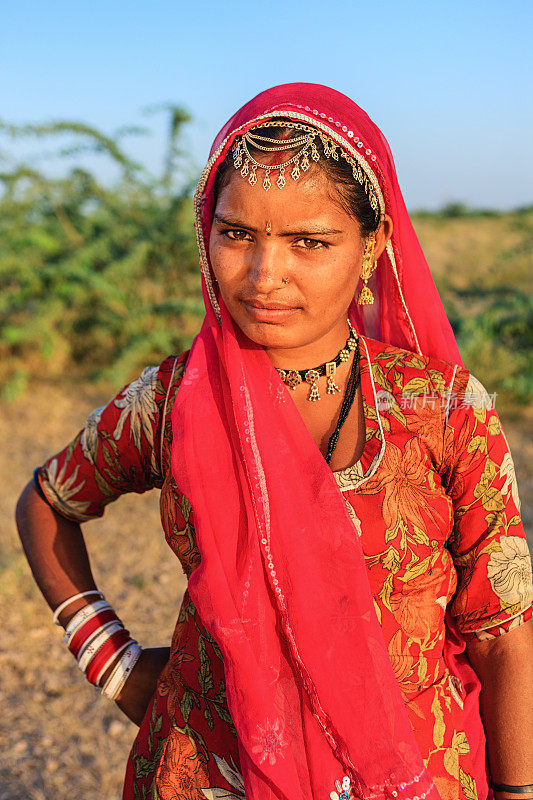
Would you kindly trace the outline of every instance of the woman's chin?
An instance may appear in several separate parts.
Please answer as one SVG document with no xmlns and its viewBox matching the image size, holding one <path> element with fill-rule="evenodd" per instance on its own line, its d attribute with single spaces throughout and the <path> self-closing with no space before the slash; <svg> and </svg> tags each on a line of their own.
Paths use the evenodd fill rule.
<svg viewBox="0 0 533 800">
<path fill-rule="evenodd" d="M 292 349 L 302 345 L 304 338 L 302 334 L 301 327 L 296 318 L 297 314 L 290 316 L 266 319 L 251 319 L 247 316 L 233 319 L 246 336 L 255 343 L 266 348 L 287 348 Z"/>
<path fill-rule="evenodd" d="M 267 349 L 291 349 L 300 346 L 300 342 L 293 332 L 289 332 L 283 329 L 282 326 L 269 324 L 258 324 L 247 326 L 242 330 L 248 338 L 255 343 Z"/>
</svg>

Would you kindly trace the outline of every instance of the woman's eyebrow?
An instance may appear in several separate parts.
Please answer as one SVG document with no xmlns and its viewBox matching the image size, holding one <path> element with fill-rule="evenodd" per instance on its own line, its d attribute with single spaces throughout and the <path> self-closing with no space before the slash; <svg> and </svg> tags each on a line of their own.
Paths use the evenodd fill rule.
<svg viewBox="0 0 533 800">
<path fill-rule="evenodd" d="M 323 236 L 330 236 L 342 234 L 343 230 L 320 228 L 306 228 L 302 227 L 294 230 L 280 232 L 278 235 L 283 237 L 298 236 L 304 237 Z"/>
<path fill-rule="evenodd" d="M 277 235 L 284 237 L 299 236 L 303 237 L 324 236 L 330 236 L 342 234 L 342 230 L 322 228 L 320 227 L 314 228 L 302 223 L 301 227 L 295 227 L 292 230 L 279 232 Z M 234 219 L 227 218 L 215 213 L 214 216 L 214 221 L 237 228 L 248 230 L 254 232 L 258 232 L 257 228 Z"/>
<path fill-rule="evenodd" d="M 244 223 L 235 219 L 226 218 L 219 214 L 215 213 L 213 217 L 214 221 L 222 224 L 237 228 L 256 232 L 259 230 L 250 225 Z"/>
</svg>

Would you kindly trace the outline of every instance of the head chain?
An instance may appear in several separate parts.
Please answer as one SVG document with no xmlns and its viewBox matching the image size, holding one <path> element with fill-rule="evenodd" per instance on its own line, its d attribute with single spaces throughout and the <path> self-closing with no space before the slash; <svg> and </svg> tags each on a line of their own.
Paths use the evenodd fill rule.
<svg viewBox="0 0 533 800">
<path fill-rule="evenodd" d="M 338 161 L 339 153 L 351 166 L 354 179 L 362 186 L 375 214 L 379 214 L 379 203 L 372 184 L 359 164 L 340 146 L 320 131 L 312 127 L 299 123 L 270 120 L 256 126 L 235 139 L 232 149 L 233 160 L 235 169 L 240 171 L 241 176 L 248 179 L 249 185 L 254 186 L 257 182 L 256 170 L 260 168 L 266 172 L 262 184 L 265 191 L 270 190 L 272 183 L 269 175 L 277 170 L 279 173 L 276 183 L 281 190 L 286 184 L 285 171 L 292 164 L 291 177 L 296 182 L 301 175 L 301 171 L 306 172 L 311 165 L 310 158 L 316 163 L 320 157 L 315 141 L 318 136 L 322 143 L 325 157 Z M 284 152 L 299 148 L 298 152 L 288 160 L 278 164 L 262 164 L 250 153 L 249 146 L 263 152 Z M 304 133 L 291 139 L 274 139 L 255 133 L 259 129 L 273 127 L 298 130 Z"/>
</svg>

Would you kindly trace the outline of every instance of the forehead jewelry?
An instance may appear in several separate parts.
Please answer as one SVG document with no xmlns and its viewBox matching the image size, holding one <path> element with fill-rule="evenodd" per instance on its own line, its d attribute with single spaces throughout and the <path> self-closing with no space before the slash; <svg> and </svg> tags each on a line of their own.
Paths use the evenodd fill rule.
<svg viewBox="0 0 533 800">
<path fill-rule="evenodd" d="M 293 390 L 304 381 L 311 386 L 308 401 L 316 401 L 320 400 L 320 396 L 318 386 L 318 381 L 321 376 L 327 376 L 327 394 L 333 394 L 340 392 L 340 388 L 336 385 L 335 380 L 336 369 L 340 364 L 349 360 L 351 352 L 358 350 L 358 337 L 349 320 L 348 319 L 349 331 L 349 335 L 345 345 L 333 360 L 322 364 L 314 368 L 301 370 L 292 369 L 288 370 L 276 369 L 283 383 Z"/>
<path fill-rule="evenodd" d="M 258 125 L 236 138 L 232 147 L 232 153 L 234 166 L 252 187 L 258 182 L 257 169 L 264 170 L 262 185 L 264 190 L 268 191 L 272 187 L 271 174 L 278 172 L 276 184 L 280 190 L 286 186 L 286 170 L 293 165 L 290 174 L 294 182 L 300 178 L 302 172 L 306 172 L 311 165 L 311 161 L 317 162 L 321 158 L 317 143 L 321 143 L 324 156 L 339 161 L 339 154 L 350 164 L 354 178 L 363 188 L 376 215 L 379 213 L 379 203 L 373 186 L 367 175 L 358 163 L 336 143 L 320 131 L 304 124 L 271 120 Z M 250 149 L 271 154 L 298 150 L 295 154 L 279 163 L 263 164 L 252 155 Z M 256 132 L 265 128 L 277 128 L 296 131 L 294 138 L 275 139 Z"/>
</svg>

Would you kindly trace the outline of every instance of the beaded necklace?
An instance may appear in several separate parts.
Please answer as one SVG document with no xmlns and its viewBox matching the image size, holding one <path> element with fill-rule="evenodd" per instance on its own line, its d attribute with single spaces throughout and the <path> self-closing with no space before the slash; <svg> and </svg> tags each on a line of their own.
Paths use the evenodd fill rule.
<svg viewBox="0 0 533 800">
<path fill-rule="evenodd" d="M 327 464 L 329 465 L 334 451 L 338 441 L 341 429 L 348 416 L 354 400 L 356 391 L 360 381 L 360 371 L 359 367 L 360 357 L 360 351 L 357 341 L 357 347 L 355 351 L 349 378 L 341 407 L 337 424 L 328 442 L 328 449 L 325 458 Z"/>
</svg>

